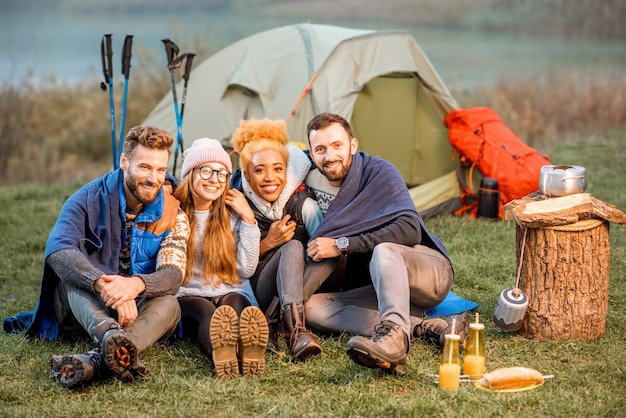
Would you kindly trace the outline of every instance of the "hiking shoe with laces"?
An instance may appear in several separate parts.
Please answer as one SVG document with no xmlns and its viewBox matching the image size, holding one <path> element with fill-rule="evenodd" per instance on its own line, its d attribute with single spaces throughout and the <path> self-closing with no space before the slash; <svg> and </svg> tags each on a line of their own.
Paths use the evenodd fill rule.
<svg viewBox="0 0 626 418">
<path fill-rule="evenodd" d="M 95 327 L 92 333 L 97 344 L 99 344 L 104 361 L 107 367 L 114 373 L 121 376 L 126 374 L 125 372 L 131 368 L 136 366 L 138 353 L 135 345 L 128 337 L 122 326 L 118 323 L 113 321 L 104 321 Z"/>
<path fill-rule="evenodd" d="M 257 307 L 249 306 L 242 311 L 239 321 L 241 369 L 243 376 L 253 376 L 265 371 L 265 352 L 267 347 L 269 331 L 266 318 L 262 311 Z"/>
<path fill-rule="evenodd" d="M 316 336 L 309 330 L 305 326 L 305 311 L 303 306 L 298 306 L 295 301 L 290 305 L 286 305 L 282 311 L 282 318 L 285 329 L 284 338 L 289 350 L 291 353 L 294 361 L 302 361 L 312 356 L 321 354 L 322 349 L 317 340 Z"/>
<path fill-rule="evenodd" d="M 103 377 L 106 373 L 106 369 L 103 364 L 103 358 L 99 348 L 97 348 L 83 354 L 69 355 L 51 355 L 49 360 L 50 362 L 50 378 L 57 380 L 64 388 L 72 389 L 89 383 L 93 380 Z"/>
<path fill-rule="evenodd" d="M 222 305 L 216 309 L 211 319 L 210 326 L 210 338 L 213 349 L 212 358 L 216 372 L 219 378 L 224 379 L 230 379 L 239 375 L 239 367 L 237 355 L 237 345 L 239 338 L 239 319 L 234 309 L 230 306 L 226 305 Z"/>
<path fill-rule="evenodd" d="M 413 337 L 419 339 L 424 339 L 442 347 L 444 346 L 446 334 L 459 334 L 461 342 L 464 342 L 469 332 L 469 328 L 466 313 L 457 314 L 457 315 L 423 319 L 413 328 Z M 452 324 L 454 319 L 456 319 L 455 330 L 452 329 Z"/>
<path fill-rule="evenodd" d="M 346 351 L 349 357 L 358 364 L 362 365 L 369 368 L 376 368 L 386 373 L 403 374 L 406 370 L 406 357 L 409 350 L 409 340 L 407 336 L 400 326 L 390 321 L 383 321 L 375 327 L 373 336 L 368 339 L 361 336 L 354 336 L 348 342 Z"/>
</svg>

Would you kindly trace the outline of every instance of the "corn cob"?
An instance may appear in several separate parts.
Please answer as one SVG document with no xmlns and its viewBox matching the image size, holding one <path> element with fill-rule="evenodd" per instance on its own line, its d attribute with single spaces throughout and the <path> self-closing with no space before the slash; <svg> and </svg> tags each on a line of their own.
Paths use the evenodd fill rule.
<svg viewBox="0 0 626 418">
<path fill-rule="evenodd" d="M 482 378 L 477 382 L 481 385 L 492 390 L 497 390 L 528 387 L 542 384 L 544 380 L 544 376 L 536 370 L 524 367 L 508 367 L 498 369 L 484 374 Z"/>
</svg>

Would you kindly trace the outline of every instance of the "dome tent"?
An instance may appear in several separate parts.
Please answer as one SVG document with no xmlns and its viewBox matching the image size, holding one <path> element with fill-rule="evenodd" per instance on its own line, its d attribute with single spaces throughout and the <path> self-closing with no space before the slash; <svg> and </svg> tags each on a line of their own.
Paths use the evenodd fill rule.
<svg viewBox="0 0 626 418">
<path fill-rule="evenodd" d="M 362 150 L 390 161 L 397 167 L 411 191 L 418 210 L 425 211 L 459 196 L 462 192 L 455 174 L 460 160 L 452 158 L 453 153 L 443 119 L 457 104 L 414 38 L 407 31 L 381 31 L 354 29 L 325 25 L 304 23 L 276 28 L 253 35 L 232 44 L 217 52 L 195 67 L 188 83 L 183 129 L 185 141 L 207 136 L 220 139 L 225 147 L 231 148 L 230 137 L 238 126 L 241 119 L 280 118 L 288 120 L 288 129 L 291 140 L 307 147 L 306 124 L 316 114 L 327 111 L 340 114 L 350 122 Z M 143 122 L 177 133 L 171 94 L 167 94 Z"/>
</svg>

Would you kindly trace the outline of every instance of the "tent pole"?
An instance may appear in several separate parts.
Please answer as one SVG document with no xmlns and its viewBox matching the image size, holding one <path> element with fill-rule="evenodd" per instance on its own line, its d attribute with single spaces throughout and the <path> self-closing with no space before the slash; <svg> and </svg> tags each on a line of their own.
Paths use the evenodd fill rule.
<svg viewBox="0 0 626 418">
<path fill-rule="evenodd" d="M 292 110 L 287 117 L 285 122 L 287 123 L 291 117 L 295 112 L 299 105 L 306 95 L 310 92 L 312 83 L 315 81 L 318 75 L 319 74 L 315 73 L 307 84 L 305 88 L 301 93 L 297 101 Z"/>
</svg>

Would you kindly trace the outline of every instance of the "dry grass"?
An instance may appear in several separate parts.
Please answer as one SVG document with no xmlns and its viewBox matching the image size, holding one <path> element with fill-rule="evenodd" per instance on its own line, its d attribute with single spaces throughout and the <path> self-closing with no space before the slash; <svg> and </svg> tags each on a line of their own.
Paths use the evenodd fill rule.
<svg viewBox="0 0 626 418">
<path fill-rule="evenodd" d="M 81 182 L 96 177 L 111 168 L 111 130 L 108 93 L 99 90 L 99 80 L 90 80 L 75 86 L 60 85 L 52 80 L 42 86 L 35 86 L 25 81 L 20 89 L 5 85 L 0 90 L 0 184 Z M 544 77 L 512 82 L 503 80 L 493 87 L 482 86 L 473 91 L 452 92 L 462 107 L 485 106 L 496 110 L 511 129 L 524 141 L 535 147 L 542 147 L 565 140 L 626 127 L 626 98 L 616 92 L 626 91 L 626 76 L 611 78 L 588 76 L 565 72 Z M 138 76 L 131 76 L 126 116 L 126 128 L 139 124 L 167 91 L 169 85 L 166 72 L 138 71 Z M 121 101 L 120 86 L 116 86 L 117 108 L 116 120 L 119 127 Z"/>
<path fill-rule="evenodd" d="M 626 91 L 626 76 L 607 78 L 596 75 L 582 75 L 578 73 L 565 71 L 541 77 L 533 77 L 519 81 L 502 80 L 494 86 L 481 86 L 471 92 L 452 92 L 463 107 L 485 106 L 496 110 L 511 129 L 524 141 L 533 147 L 543 147 L 565 139 L 578 139 L 588 136 L 592 133 L 602 133 L 626 127 L 626 97 L 618 92 Z"/>
</svg>

